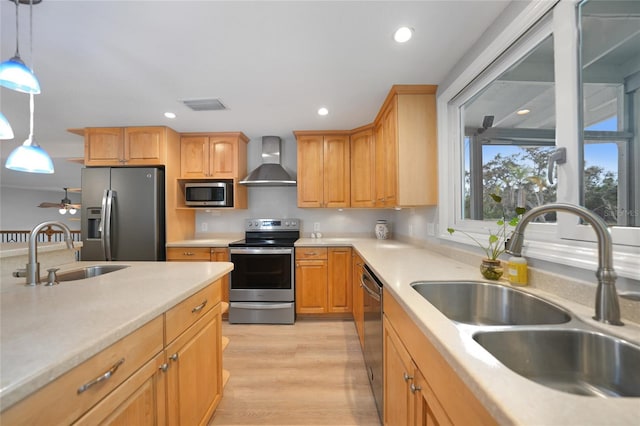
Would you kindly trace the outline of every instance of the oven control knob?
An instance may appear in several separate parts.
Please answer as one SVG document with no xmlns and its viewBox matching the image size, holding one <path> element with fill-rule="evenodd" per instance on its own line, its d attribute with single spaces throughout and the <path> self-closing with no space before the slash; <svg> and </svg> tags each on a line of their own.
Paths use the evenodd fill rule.
<svg viewBox="0 0 640 426">
<path fill-rule="evenodd" d="M 255 221 L 254 224 L 257 228 L 259 226 L 259 222 L 257 221 Z"/>
</svg>

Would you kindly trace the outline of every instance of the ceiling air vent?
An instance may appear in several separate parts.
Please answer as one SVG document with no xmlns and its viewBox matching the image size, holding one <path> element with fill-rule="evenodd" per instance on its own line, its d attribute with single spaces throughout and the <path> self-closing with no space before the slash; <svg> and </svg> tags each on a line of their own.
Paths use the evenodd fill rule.
<svg viewBox="0 0 640 426">
<path fill-rule="evenodd" d="M 227 110 L 226 106 L 217 98 L 213 98 L 211 99 L 187 100 L 182 101 L 185 105 L 195 111 L 212 111 Z"/>
</svg>

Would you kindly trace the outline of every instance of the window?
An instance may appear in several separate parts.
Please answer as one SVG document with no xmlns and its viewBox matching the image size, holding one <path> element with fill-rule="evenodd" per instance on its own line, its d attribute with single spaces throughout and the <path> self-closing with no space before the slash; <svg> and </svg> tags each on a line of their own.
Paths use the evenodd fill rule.
<svg viewBox="0 0 640 426">
<path fill-rule="evenodd" d="M 493 209 L 489 194 L 498 192 L 511 210 L 524 204 L 528 208 L 556 201 L 584 205 L 598 214 L 610 224 L 614 242 L 614 260 L 618 275 L 636 279 L 640 249 L 639 187 L 640 177 L 640 55 L 640 2 L 583 1 L 561 0 L 555 4 L 532 2 L 508 25 L 458 71 L 456 78 L 440 91 L 438 98 L 439 130 L 442 147 L 440 163 L 453 165 L 450 179 L 442 179 L 440 186 L 441 199 L 439 215 L 441 228 L 455 227 L 477 236 L 484 235 L 485 220 L 493 220 L 502 213 Z M 558 263 L 596 270 L 597 254 L 594 231 L 571 214 L 545 215 L 528 226 L 525 255 Z M 549 156 L 559 148 L 565 148 L 566 162 L 549 168 Z M 468 244 L 470 240 L 444 234 L 446 239 Z"/>
</svg>

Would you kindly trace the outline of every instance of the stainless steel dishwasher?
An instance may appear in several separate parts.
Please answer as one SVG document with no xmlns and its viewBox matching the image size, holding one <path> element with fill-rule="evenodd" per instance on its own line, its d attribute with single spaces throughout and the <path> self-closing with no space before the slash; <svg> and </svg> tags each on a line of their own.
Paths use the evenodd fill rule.
<svg viewBox="0 0 640 426">
<path fill-rule="evenodd" d="M 364 359 L 369 379 L 379 416 L 382 422 L 383 398 L 383 333 L 382 310 L 382 284 L 368 266 L 364 264 L 361 282 L 364 292 Z"/>
</svg>

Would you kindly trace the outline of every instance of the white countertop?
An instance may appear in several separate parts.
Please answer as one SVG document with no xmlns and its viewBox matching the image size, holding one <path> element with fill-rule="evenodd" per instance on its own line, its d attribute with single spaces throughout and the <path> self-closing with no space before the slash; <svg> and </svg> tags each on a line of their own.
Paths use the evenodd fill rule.
<svg viewBox="0 0 640 426">
<path fill-rule="evenodd" d="M 131 268 L 88 280 L 63 283 L 55 287 L 30 288 L 20 285 L 22 278 L 7 284 L 8 277 L 2 277 L 1 325 L 2 341 L 0 356 L 1 377 L 0 404 L 4 407 L 16 401 L 109 345 L 204 286 L 214 278 L 231 270 L 231 263 L 205 262 L 186 263 L 118 262 L 132 264 Z M 553 425 L 614 425 L 636 424 L 640 416 L 640 398 L 600 398 L 580 396 L 553 390 L 524 378 L 501 365 L 481 347 L 459 331 L 455 325 L 411 288 L 410 283 L 422 280 L 483 280 L 478 268 L 432 251 L 397 241 L 366 238 L 301 238 L 295 246 L 353 246 L 403 307 L 488 411 L 502 424 Z M 535 288 L 525 286 L 524 290 L 548 299 L 564 307 L 592 326 L 635 342 L 640 342 L 640 326 L 625 319 L 625 327 L 610 326 L 592 321 L 593 308 L 569 301 Z M 223 247 L 238 237 L 189 240 L 171 243 L 166 246 Z M 84 263 L 67 264 L 64 269 L 74 269 Z"/>
<path fill-rule="evenodd" d="M 63 282 L 55 286 L 26 287 L 23 279 L 5 275 L 1 277 L 2 290 L 0 305 L 0 410 L 11 405 L 133 331 L 215 280 L 232 270 L 233 265 L 228 262 L 117 262 L 131 267 L 101 276 L 82 280 Z M 75 262 L 64 265 L 58 273 L 84 266 L 105 263 L 101 262 Z"/>
<path fill-rule="evenodd" d="M 485 281 L 477 268 L 429 250 L 392 240 L 358 239 L 306 238 L 298 241 L 295 246 L 331 246 L 348 244 L 354 247 L 381 280 L 385 286 L 401 304 L 423 332 L 439 350 L 470 389 L 500 424 L 557 425 L 627 425 L 636 424 L 640 418 L 640 398 L 601 398 L 581 396 L 562 392 L 540 385 L 513 372 L 498 362 L 468 336 L 463 335 L 453 323 L 411 288 L 411 282 L 426 280 L 476 280 Z M 593 309 L 526 286 L 524 290 L 548 299 L 568 309 L 576 316 L 596 327 L 629 340 L 640 342 L 640 326 L 627 321 L 624 327 L 610 326 L 592 321 Z"/>
</svg>

